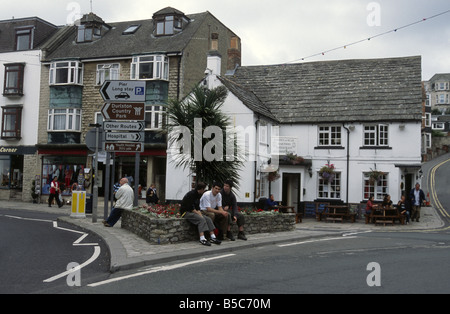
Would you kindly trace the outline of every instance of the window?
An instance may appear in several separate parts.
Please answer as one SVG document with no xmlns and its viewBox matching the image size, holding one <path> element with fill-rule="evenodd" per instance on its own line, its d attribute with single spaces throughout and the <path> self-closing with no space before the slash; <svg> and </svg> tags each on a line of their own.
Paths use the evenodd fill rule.
<svg viewBox="0 0 450 314">
<path fill-rule="evenodd" d="M 339 126 L 327 126 L 325 127 L 319 127 L 319 146 L 340 146 L 341 144 L 341 127 Z"/>
<path fill-rule="evenodd" d="M 15 45 L 16 51 L 28 50 L 32 48 L 33 30 L 32 28 L 28 28 L 24 29 L 20 29 L 16 30 L 16 36 L 15 34 L 16 43 Z"/>
<path fill-rule="evenodd" d="M 387 125 L 381 124 L 379 125 L 365 126 L 364 129 L 364 146 L 386 146 L 386 148 L 389 144 L 389 126 Z"/>
<path fill-rule="evenodd" d="M 145 124 L 146 122 L 145 128 L 148 129 L 161 129 L 163 126 L 163 122 L 165 110 L 165 106 L 146 106 L 145 119 Z"/>
<path fill-rule="evenodd" d="M 162 19 L 158 20 L 156 23 L 156 35 L 170 35 L 174 34 L 174 29 L 177 28 L 181 28 L 180 24 L 181 22 L 178 18 L 174 18 L 174 16 L 167 16 Z"/>
<path fill-rule="evenodd" d="M 83 67 L 81 62 L 73 61 L 68 62 L 55 62 L 51 64 L 50 71 L 50 85 L 76 84 L 82 85 L 82 75 Z"/>
<path fill-rule="evenodd" d="M 101 37 L 101 29 L 97 27 L 87 27 L 84 25 L 80 25 L 79 27 L 78 25 L 77 42 L 79 43 L 86 42 L 90 42 Z"/>
<path fill-rule="evenodd" d="M 432 126 L 431 121 L 431 117 L 432 119 L 431 113 L 425 113 L 425 118 L 424 116 L 425 122 L 425 127 L 430 127 Z"/>
<path fill-rule="evenodd" d="M 341 197 L 341 173 L 337 172 L 334 173 L 334 178 L 330 179 L 331 178 L 325 179 L 320 176 L 319 177 L 318 198 L 333 199 L 340 199 Z"/>
<path fill-rule="evenodd" d="M 132 25 L 128 27 L 122 34 L 124 35 L 128 35 L 133 34 L 138 30 L 141 25 Z"/>
<path fill-rule="evenodd" d="M 21 139 L 21 119 L 22 107 L 11 107 L 2 107 L 2 128 L 1 139 Z"/>
<path fill-rule="evenodd" d="M 146 80 L 155 79 L 168 80 L 169 72 L 169 66 L 168 57 L 161 55 L 155 55 L 151 56 L 144 56 L 134 57 L 131 67 L 131 80 Z"/>
<path fill-rule="evenodd" d="M 97 65 L 97 74 L 96 83 L 97 85 L 101 85 L 103 84 L 105 80 L 119 80 L 120 65 L 118 64 L 100 64 L 102 65 Z"/>
<path fill-rule="evenodd" d="M 5 72 L 4 87 L 3 94 L 7 96 L 8 95 L 23 95 L 23 90 L 24 70 L 25 64 L 18 63 L 16 64 L 5 64 Z"/>
<path fill-rule="evenodd" d="M 81 109 L 73 109 L 67 108 L 69 109 L 50 109 L 49 112 L 48 127 L 48 131 L 81 131 Z"/>
<path fill-rule="evenodd" d="M 375 196 L 374 197 L 374 200 L 382 201 L 383 200 L 385 195 L 389 194 L 388 181 L 388 174 L 386 173 L 382 175 L 379 176 L 378 180 L 374 180 L 370 178 L 369 173 L 364 173 L 364 194 L 363 196 L 364 200 L 368 200 L 371 195 Z"/>
<path fill-rule="evenodd" d="M 439 82 L 435 84 L 435 89 L 436 91 L 443 90 L 449 90 L 449 82 Z"/>
<path fill-rule="evenodd" d="M 433 122 L 432 127 L 433 130 L 445 130 L 445 124 L 442 122 Z"/>
</svg>

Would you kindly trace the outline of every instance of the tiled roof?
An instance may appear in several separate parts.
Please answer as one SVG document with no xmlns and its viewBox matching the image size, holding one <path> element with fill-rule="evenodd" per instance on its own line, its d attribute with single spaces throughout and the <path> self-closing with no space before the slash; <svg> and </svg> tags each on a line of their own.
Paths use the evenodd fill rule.
<svg viewBox="0 0 450 314">
<path fill-rule="evenodd" d="M 79 58 L 80 59 L 103 58 L 130 56 L 136 54 L 162 52 L 166 53 L 182 51 L 193 37 L 196 32 L 209 13 L 205 12 L 186 16 L 190 19 L 190 22 L 182 32 L 169 36 L 154 36 L 152 19 L 112 23 L 107 23 L 111 28 L 99 39 L 91 42 L 79 43 L 76 42 L 76 26 L 66 26 L 73 30 L 63 43 L 46 57 L 46 61 L 61 59 Z M 135 33 L 126 35 L 122 34 L 126 29 L 133 25 L 141 25 Z"/>
<path fill-rule="evenodd" d="M 401 121 L 421 121 L 422 88 L 421 83 L 421 57 L 406 57 L 400 58 L 329 61 L 293 64 L 258 66 L 246 66 L 238 68 L 233 75 L 226 77 L 243 90 L 251 91 L 281 123 L 335 123 L 358 122 Z"/>
</svg>

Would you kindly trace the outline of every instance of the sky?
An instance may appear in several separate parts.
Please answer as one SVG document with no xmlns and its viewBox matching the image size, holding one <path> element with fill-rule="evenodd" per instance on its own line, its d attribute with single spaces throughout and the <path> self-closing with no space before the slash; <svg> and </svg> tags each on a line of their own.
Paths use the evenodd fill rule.
<svg viewBox="0 0 450 314">
<path fill-rule="evenodd" d="M 450 73 L 450 0 L 277 0 L 161 0 L 157 1 L 145 0 L 15 0 L 1 3 L 0 8 L 0 20 L 37 16 L 56 25 L 72 24 L 78 14 L 88 14 L 91 10 L 106 22 L 114 22 L 150 19 L 156 11 L 168 6 L 174 7 L 187 15 L 208 11 L 240 37 L 242 42 L 242 66 L 349 59 L 383 58 L 422 55 L 422 80 L 429 80 L 435 73 Z M 448 12 L 434 18 L 428 18 L 444 12 Z M 400 28 L 413 23 L 410 27 Z M 358 44 L 348 45 L 360 41 Z M 373 37 L 385 33 L 385 35 Z"/>
</svg>

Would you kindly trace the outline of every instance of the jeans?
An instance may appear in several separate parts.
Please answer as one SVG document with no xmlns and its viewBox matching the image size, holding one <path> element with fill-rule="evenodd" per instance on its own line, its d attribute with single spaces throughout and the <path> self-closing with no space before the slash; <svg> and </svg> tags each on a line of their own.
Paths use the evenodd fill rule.
<svg viewBox="0 0 450 314">
<path fill-rule="evenodd" d="M 113 208 L 107 220 L 106 219 L 106 223 L 112 227 L 116 224 L 121 217 L 123 210 L 124 209 L 118 208 Z"/>
</svg>

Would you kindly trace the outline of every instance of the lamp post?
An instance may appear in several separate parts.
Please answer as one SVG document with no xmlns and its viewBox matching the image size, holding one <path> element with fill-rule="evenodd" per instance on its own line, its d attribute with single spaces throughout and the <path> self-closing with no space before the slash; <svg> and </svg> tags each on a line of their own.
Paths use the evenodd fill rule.
<svg viewBox="0 0 450 314">
<path fill-rule="evenodd" d="M 99 129 L 102 125 L 98 123 L 94 124 L 91 124 L 88 126 L 97 128 L 96 129 L 96 138 L 95 153 L 94 170 L 95 168 L 94 180 L 93 191 L 92 218 L 92 222 L 95 223 L 97 222 L 97 217 L 98 195 L 98 166 L 99 136 Z"/>
</svg>

